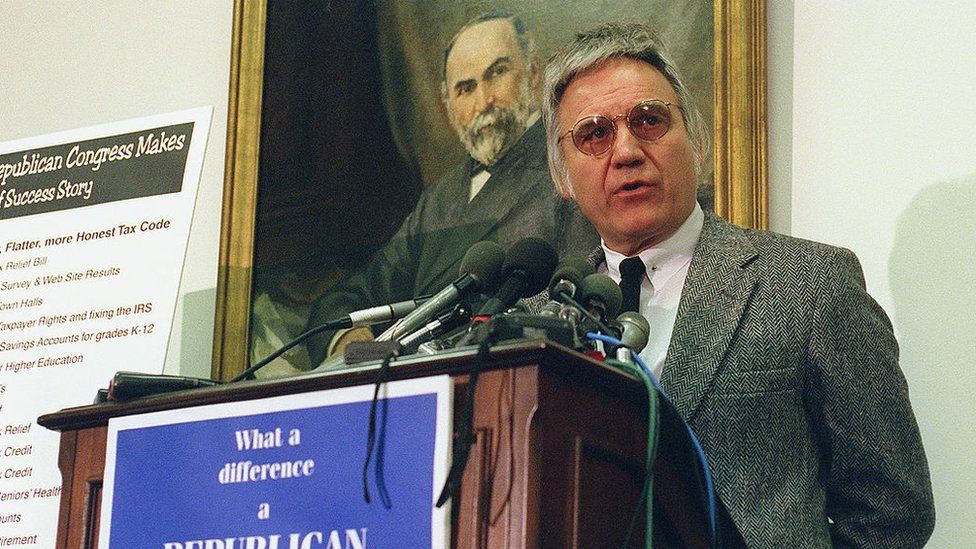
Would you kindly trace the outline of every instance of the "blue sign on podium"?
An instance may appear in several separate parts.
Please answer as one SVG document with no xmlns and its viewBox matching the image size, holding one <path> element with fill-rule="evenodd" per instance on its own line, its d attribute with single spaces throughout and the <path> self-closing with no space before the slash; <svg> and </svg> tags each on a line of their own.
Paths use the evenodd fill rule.
<svg viewBox="0 0 976 549">
<path fill-rule="evenodd" d="M 445 376 L 387 383 L 381 393 L 376 424 L 377 437 L 367 476 L 371 502 L 365 502 L 363 480 L 373 386 L 363 386 L 124 417 L 110 420 L 99 546 L 103 548 L 212 549 L 277 549 L 441 547 L 449 546 L 449 506 L 433 507 L 448 470 L 451 433 L 451 381 Z"/>
</svg>

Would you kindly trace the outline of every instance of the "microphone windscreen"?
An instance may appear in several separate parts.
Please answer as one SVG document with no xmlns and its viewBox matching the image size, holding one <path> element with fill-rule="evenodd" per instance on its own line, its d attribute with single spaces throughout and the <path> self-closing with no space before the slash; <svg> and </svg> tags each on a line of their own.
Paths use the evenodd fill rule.
<svg viewBox="0 0 976 549">
<path fill-rule="evenodd" d="M 616 316 L 620 309 L 622 302 L 622 295 L 619 285 L 608 276 L 603 274 L 596 273 L 588 275 L 584 278 L 581 290 L 581 300 L 585 305 L 595 301 L 602 304 L 607 318 L 612 318 Z"/>
<path fill-rule="evenodd" d="M 481 241 L 470 247 L 462 259 L 459 274 L 462 276 L 467 274 L 477 282 L 481 291 L 488 293 L 495 291 L 501 280 L 502 268 L 506 256 L 503 248 L 497 243 L 490 241 Z"/>
<path fill-rule="evenodd" d="M 572 257 L 564 260 L 560 263 L 550 280 L 548 288 L 551 296 L 555 296 L 559 285 L 563 285 L 567 282 L 571 283 L 575 289 L 570 297 L 575 297 L 579 290 L 585 277 L 595 272 L 595 269 L 590 262 L 582 258 L 576 257 Z"/>
<path fill-rule="evenodd" d="M 546 287 L 558 261 L 558 257 L 552 247 L 546 241 L 533 237 L 527 237 L 518 241 L 509 249 L 502 270 L 503 274 L 506 278 L 518 270 L 525 274 L 525 284 L 520 295 L 523 298 L 530 297 L 540 292 Z"/>
<path fill-rule="evenodd" d="M 626 347 L 638 353 L 646 346 L 649 338 L 650 327 L 647 319 L 639 313 L 634 311 L 628 311 L 618 315 L 617 320 L 623 328 L 621 339 L 622 344 Z"/>
</svg>

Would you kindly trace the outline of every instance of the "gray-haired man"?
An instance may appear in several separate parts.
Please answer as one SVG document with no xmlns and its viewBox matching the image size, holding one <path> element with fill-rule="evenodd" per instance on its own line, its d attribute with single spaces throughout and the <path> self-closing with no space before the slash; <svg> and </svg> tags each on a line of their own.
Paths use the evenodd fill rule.
<svg viewBox="0 0 976 549">
<path fill-rule="evenodd" d="M 858 260 L 847 250 L 761 231 L 746 231 L 702 212 L 694 197 L 706 142 L 694 104 L 660 43 L 645 26 L 609 24 L 581 35 L 548 64 L 543 82 L 543 108 L 551 173 L 562 194 L 576 201 L 603 238 L 594 256 L 603 271 L 619 281 L 625 265 L 638 265 L 640 290 L 636 306 L 658 336 L 643 353 L 680 413 L 698 435 L 709 459 L 717 491 L 744 542 L 755 547 L 922 547 L 935 523 L 927 463 L 897 357 L 897 347 L 888 318 L 866 292 Z"/>
</svg>

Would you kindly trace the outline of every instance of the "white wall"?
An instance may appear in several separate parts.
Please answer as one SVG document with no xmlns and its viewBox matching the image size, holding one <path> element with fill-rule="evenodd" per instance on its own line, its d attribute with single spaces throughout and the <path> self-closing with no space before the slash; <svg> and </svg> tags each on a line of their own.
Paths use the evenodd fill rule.
<svg viewBox="0 0 976 549">
<path fill-rule="evenodd" d="M 976 86 L 976 4 L 969 2 L 823 2 L 770 2 L 769 35 L 770 82 L 771 220 L 775 230 L 851 248 L 861 258 L 869 290 L 891 316 L 901 345 L 901 364 L 907 378 L 932 472 L 937 508 L 937 526 L 930 547 L 975 547 L 976 431 L 976 322 L 976 102 L 972 99 Z"/>
<path fill-rule="evenodd" d="M 165 371 L 209 377 L 210 371 L 225 142 L 233 0 L 174 0 L 146 2 L 135 0 L 75 0 L 68 2 L 49 0 L 0 0 L 0 141 L 202 106 L 214 106 L 213 117 Z"/>
</svg>

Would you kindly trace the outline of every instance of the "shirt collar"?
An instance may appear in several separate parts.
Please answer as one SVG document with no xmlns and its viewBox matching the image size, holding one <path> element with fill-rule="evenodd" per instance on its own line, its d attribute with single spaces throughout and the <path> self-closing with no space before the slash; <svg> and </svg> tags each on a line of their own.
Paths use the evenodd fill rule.
<svg viewBox="0 0 976 549">
<path fill-rule="evenodd" d="M 653 286 L 658 287 L 685 265 L 689 263 L 703 228 L 704 214 L 698 202 L 688 217 L 676 231 L 666 239 L 658 244 L 642 251 L 638 255 L 644 263 L 647 269 L 647 275 Z M 625 256 L 608 248 L 601 238 L 601 245 L 604 253 L 608 274 L 611 278 L 619 282 L 621 278 L 619 267 Z"/>
</svg>

